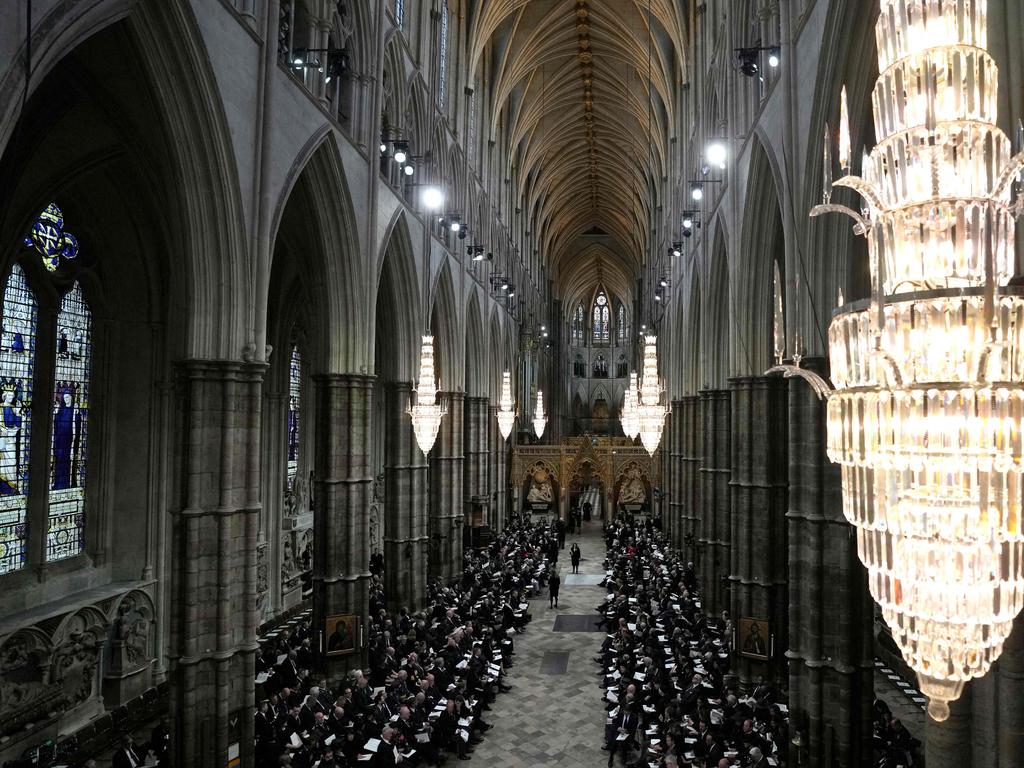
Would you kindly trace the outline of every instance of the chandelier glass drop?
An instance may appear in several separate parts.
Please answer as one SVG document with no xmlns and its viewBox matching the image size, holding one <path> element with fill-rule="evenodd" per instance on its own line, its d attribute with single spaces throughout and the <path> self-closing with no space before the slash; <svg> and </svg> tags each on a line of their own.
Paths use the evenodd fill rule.
<svg viewBox="0 0 1024 768">
<path fill-rule="evenodd" d="M 1014 273 L 1014 221 L 1022 209 L 1011 200 L 1013 183 L 1022 168 L 1021 154 L 1012 158 L 1010 139 L 996 126 L 998 69 L 986 49 L 987 0 L 882 0 L 876 31 L 880 75 L 872 95 L 878 145 L 864 158 L 862 178 L 846 175 L 831 183 L 830 147 L 826 144 L 825 203 L 811 212 L 842 211 L 858 221 L 854 231 L 868 237 L 873 295 L 869 301 L 838 307 L 829 329 L 831 372 L 836 391 L 828 399 L 828 455 L 842 467 L 844 513 L 857 530 L 858 553 L 869 571 L 869 586 L 908 664 L 916 671 L 932 719 L 943 721 L 968 680 L 985 675 L 998 656 L 1024 601 L 1024 535 L 1021 528 L 1022 420 L 1024 416 L 1024 294 L 1008 284 Z M 865 208 L 860 212 L 829 202 L 831 186 L 849 186 L 863 197 Z M 838 163 L 845 174 L 850 169 L 850 143 L 844 93 Z"/>
<path fill-rule="evenodd" d="M 446 412 L 444 406 L 437 404 L 437 389 L 434 363 L 433 336 L 423 336 L 422 340 L 418 386 L 414 391 L 415 404 L 410 406 L 408 412 L 412 420 L 415 438 L 420 449 L 424 454 L 428 454 L 436 439 L 442 418 Z"/>
<path fill-rule="evenodd" d="M 660 443 L 667 407 L 660 404 L 663 389 L 658 376 L 657 345 L 657 336 L 646 335 L 642 376 L 636 407 L 641 441 L 652 457 Z"/>
<path fill-rule="evenodd" d="M 533 419 L 533 424 L 536 436 L 539 438 L 543 435 L 546 425 L 546 419 L 544 411 L 543 398 L 542 391 L 538 389 L 534 418 Z"/>
<path fill-rule="evenodd" d="M 635 441 L 640 431 L 637 403 L 638 375 L 633 371 L 630 375 L 629 385 L 624 393 L 623 404 L 620 420 L 624 435 Z"/>
<path fill-rule="evenodd" d="M 503 374 L 502 389 L 497 414 L 498 426 L 503 439 L 507 440 L 512 431 L 516 415 L 511 393 L 511 379 L 510 372 L 506 371 Z"/>
</svg>

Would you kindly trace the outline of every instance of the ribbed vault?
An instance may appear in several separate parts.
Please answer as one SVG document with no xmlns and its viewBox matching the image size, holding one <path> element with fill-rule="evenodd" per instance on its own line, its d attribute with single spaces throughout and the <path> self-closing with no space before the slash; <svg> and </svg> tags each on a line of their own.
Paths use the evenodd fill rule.
<svg viewBox="0 0 1024 768">
<path fill-rule="evenodd" d="M 676 124 L 673 95 L 685 77 L 683 5 L 671 0 L 482 0 L 471 22 L 470 61 L 474 73 L 492 86 L 492 140 L 509 142 L 507 177 L 512 180 L 529 229 L 534 233 L 560 295 L 584 290 L 580 282 L 595 284 L 599 262 L 612 282 L 618 281 L 629 297 L 648 250 L 648 231 L 660 181 L 667 176 L 669 142 Z M 591 247 L 596 237 L 605 245 L 599 249 Z"/>
</svg>

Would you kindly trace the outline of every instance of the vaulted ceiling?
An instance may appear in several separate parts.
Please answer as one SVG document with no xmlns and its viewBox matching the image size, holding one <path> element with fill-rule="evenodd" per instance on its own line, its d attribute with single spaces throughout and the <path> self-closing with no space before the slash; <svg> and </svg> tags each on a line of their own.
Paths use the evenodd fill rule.
<svg viewBox="0 0 1024 768">
<path fill-rule="evenodd" d="M 517 181 L 518 207 L 527 214 L 527 226 L 536 236 L 557 292 L 568 301 L 599 279 L 628 288 L 636 282 L 649 249 L 648 234 L 656 192 L 667 175 L 669 143 L 674 131 L 676 94 L 685 77 L 683 5 L 679 0 L 481 0 L 471 18 L 470 65 L 493 94 L 491 124 L 499 127 L 490 138 L 510 143 L 508 177 Z"/>
</svg>

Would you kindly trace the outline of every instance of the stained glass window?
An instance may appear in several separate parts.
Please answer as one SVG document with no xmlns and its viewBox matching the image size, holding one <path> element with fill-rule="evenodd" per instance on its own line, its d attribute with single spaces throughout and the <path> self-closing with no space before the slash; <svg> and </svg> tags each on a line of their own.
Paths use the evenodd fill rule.
<svg viewBox="0 0 1024 768">
<path fill-rule="evenodd" d="M 572 344 L 582 346 L 584 342 L 585 314 L 585 308 L 581 301 L 577 306 L 572 328 Z"/>
<path fill-rule="evenodd" d="M 15 263 L 5 286 L 0 323 L 0 391 L 2 395 L 2 423 L 0 427 L 0 574 L 20 569 L 25 565 L 27 496 L 29 472 L 32 388 L 36 345 L 37 304 L 20 267 Z"/>
<path fill-rule="evenodd" d="M 627 330 L 624 305 L 620 302 L 617 308 L 617 337 L 620 345 L 625 343 L 627 334 Z"/>
<path fill-rule="evenodd" d="M 80 285 L 76 282 L 63 298 L 57 320 L 56 349 L 54 380 L 49 503 L 46 555 L 48 561 L 61 560 L 78 554 L 84 549 L 85 491 L 87 475 L 87 455 L 91 345 L 91 314 L 84 300 Z"/>
<path fill-rule="evenodd" d="M 443 107 L 446 101 L 446 88 L 448 57 L 448 46 L 449 18 L 450 12 L 446 0 L 441 3 L 440 37 L 439 46 L 439 67 L 438 100 L 439 104 Z"/>
<path fill-rule="evenodd" d="M 289 368 L 289 388 L 287 438 L 287 475 L 286 490 L 289 494 L 293 492 L 298 465 L 301 430 L 300 416 L 301 412 L 301 385 L 302 363 L 301 355 L 297 346 L 292 345 Z"/>
<path fill-rule="evenodd" d="M 603 291 L 596 296 L 593 312 L 593 339 L 595 343 L 607 343 L 610 339 L 610 313 L 607 298 Z"/>
<path fill-rule="evenodd" d="M 404 0 L 395 0 L 395 18 L 397 28 L 402 28 L 404 23 Z"/>
<path fill-rule="evenodd" d="M 74 236 L 64 230 L 63 214 L 56 204 L 50 203 L 38 216 L 24 240 L 25 245 L 35 248 L 42 257 L 43 263 L 47 270 L 56 271 L 62 259 L 72 260 L 78 256 L 78 243 Z"/>
</svg>

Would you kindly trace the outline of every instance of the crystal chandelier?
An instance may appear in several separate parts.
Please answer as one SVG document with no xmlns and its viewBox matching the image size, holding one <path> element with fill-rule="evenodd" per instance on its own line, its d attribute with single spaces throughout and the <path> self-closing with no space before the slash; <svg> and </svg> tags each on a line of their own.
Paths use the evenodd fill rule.
<svg viewBox="0 0 1024 768">
<path fill-rule="evenodd" d="M 506 371 L 503 374 L 502 390 L 497 414 L 498 426 L 503 439 L 507 440 L 512 431 L 516 415 L 511 393 L 511 389 L 510 372 Z"/>
<path fill-rule="evenodd" d="M 640 438 L 649 454 L 653 456 L 660 442 L 667 408 L 659 403 L 663 392 L 658 375 L 657 350 L 657 337 L 646 334 L 642 377 L 636 407 Z"/>
<path fill-rule="evenodd" d="M 624 435 L 633 440 L 638 436 L 640 430 L 639 421 L 639 415 L 637 409 L 637 400 L 638 378 L 637 373 L 633 372 L 630 375 L 629 385 L 624 393 L 623 404 L 620 420 Z"/>
<path fill-rule="evenodd" d="M 535 433 L 538 438 L 542 436 L 546 426 L 546 419 L 544 411 L 542 391 L 538 389 L 535 411 L 533 422 Z"/>
<path fill-rule="evenodd" d="M 423 336 L 422 340 L 418 386 L 415 391 L 415 405 L 411 405 L 408 412 L 411 417 L 417 443 L 424 454 L 428 453 L 435 442 L 442 418 L 446 412 L 445 407 L 436 403 L 437 391 L 434 363 L 433 336 Z"/>
<path fill-rule="evenodd" d="M 825 150 L 825 201 L 811 213 L 846 212 L 869 241 L 872 299 L 838 307 L 829 329 L 831 372 L 835 390 L 828 399 L 828 456 L 842 467 L 844 513 L 857 530 L 858 553 L 869 572 L 869 586 L 907 662 L 916 672 L 932 719 L 943 721 L 968 680 L 985 675 L 998 656 L 1024 601 L 1024 536 L 1021 529 L 1024 293 L 1008 284 L 1014 273 L 1014 220 L 1021 212 L 1019 201 L 1011 204 L 1011 188 L 1024 163 L 996 123 L 998 69 L 986 49 L 986 0 L 882 0 L 876 31 L 880 72 L 873 98 L 877 145 L 863 160 L 863 178 L 844 175 L 832 183 L 830 137 Z M 860 212 L 830 202 L 831 186 L 851 187 L 866 201 Z M 845 175 L 850 172 L 850 140 L 843 92 L 838 163 Z"/>
</svg>

